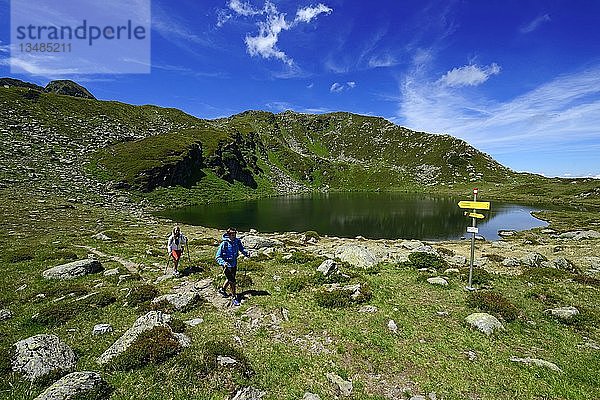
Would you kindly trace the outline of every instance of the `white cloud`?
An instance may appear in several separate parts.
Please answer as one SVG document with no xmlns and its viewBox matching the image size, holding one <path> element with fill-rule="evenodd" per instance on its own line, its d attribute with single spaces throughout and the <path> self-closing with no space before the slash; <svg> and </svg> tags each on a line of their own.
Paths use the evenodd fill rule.
<svg viewBox="0 0 600 400">
<path fill-rule="evenodd" d="M 520 32 L 525 34 L 528 33 L 532 32 L 539 28 L 542 24 L 546 22 L 550 22 L 551 20 L 550 16 L 548 14 L 544 14 L 537 17 L 526 25 L 521 28 Z"/>
<path fill-rule="evenodd" d="M 244 40 L 248 53 L 252 56 L 259 56 L 267 59 L 272 58 L 280 60 L 290 67 L 294 67 L 294 61 L 283 51 L 278 48 L 279 35 L 284 31 L 290 30 L 300 23 L 309 23 L 321 14 L 330 14 L 333 10 L 321 3 L 316 6 L 311 6 L 297 9 L 295 20 L 291 21 L 286 20 L 286 14 L 278 11 L 276 5 L 267 0 L 262 9 L 255 9 L 249 3 L 245 3 L 239 0 L 230 0 L 228 6 L 236 15 L 247 17 L 254 17 L 258 15 L 264 16 L 265 19 L 257 22 L 258 30 L 257 34 L 247 34 Z M 225 22 L 231 18 L 228 14 L 221 12 L 218 16 L 217 26 L 222 26 Z"/>
<path fill-rule="evenodd" d="M 336 82 L 332 84 L 330 88 L 330 92 L 335 93 L 336 93 L 340 92 L 344 90 L 344 85 L 337 82 Z"/>
<path fill-rule="evenodd" d="M 349 81 L 345 83 L 346 84 L 335 82 L 333 83 L 330 88 L 330 92 L 334 93 L 338 93 L 343 91 L 352 89 L 356 87 L 356 82 L 352 81 Z"/>
<path fill-rule="evenodd" d="M 303 8 L 298 9 L 296 14 L 295 21 L 298 22 L 303 22 L 308 23 L 315 18 L 320 14 L 325 13 L 323 14 L 329 15 L 333 10 L 320 2 L 318 5 L 314 7 L 310 6 Z"/>
<path fill-rule="evenodd" d="M 306 87 L 309 89 L 312 89 L 314 87 L 314 83 L 313 82 L 309 83 Z"/>
<path fill-rule="evenodd" d="M 394 66 L 398 64 L 397 60 L 392 56 L 388 54 L 383 55 L 371 57 L 368 62 L 368 64 L 369 68 L 388 67 Z"/>
<path fill-rule="evenodd" d="M 459 68 L 455 68 L 449 71 L 443 76 L 440 78 L 439 82 L 444 85 L 453 87 L 468 86 L 476 86 L 481 84 L 488 80 L 490 76 L 499 74 L 501 70 L 500 66 L 493 62 L 491 65 L 482 67 L 475 65 L 467 65 Z"/>
<path fill-rule="evenodd" d="M 467 97 L 459 91 L 429 80 L 425 72 L 416 69 L 400 82 L 401 99 L 398 114 L 399 120 L 410 128 L 429 132 L 448 133 L 466 140 L 472 144 L 496 155 L 518 152 L 549 151 L 589 152 L 592 147 L 599 147 L 600 133 L 600 64 L 586 70 L 558 77 L 506 102 L 498 102 L 482 97 Z"/>
</svg>

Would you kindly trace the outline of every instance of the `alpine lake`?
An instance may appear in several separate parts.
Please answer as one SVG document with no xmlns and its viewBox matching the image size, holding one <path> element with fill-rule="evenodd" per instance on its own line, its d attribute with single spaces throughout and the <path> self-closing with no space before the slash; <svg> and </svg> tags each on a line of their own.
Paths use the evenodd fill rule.
<svg viewBox="0 0 600 400">
<path fill-rule="evenodd" d="M 315 231 L 322 235 L 345 237 L 361 236 L 373 239 L 455 240 L 471 236 L 466 231 L 466 227 L 471 225 L 471 218 L 464 215 L 465 211 L 457 206 L 460 199 L 446 196 L 406 193 L 320 193 L 305 195 L 294 195 L 253 200 L 228 202 L 165 210 L 160 215 L 181 223 L 223 229 L 231 226 L 243 231 L 255 229 L 261 232 Z M 543 209 L 531 205 L 491 202 L 491 210 L 477 211 L 486 217 L 477 221 L 480 236 L 488 240 L 499 239 L 498 230 L 523 230 L 547 226 L 547 223 L 532 216 L 531 212 Z"/>
</svg>

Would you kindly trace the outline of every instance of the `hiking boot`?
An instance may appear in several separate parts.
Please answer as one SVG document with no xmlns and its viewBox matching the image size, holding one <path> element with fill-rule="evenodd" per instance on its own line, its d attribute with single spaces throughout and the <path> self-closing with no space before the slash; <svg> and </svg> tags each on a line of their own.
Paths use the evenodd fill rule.
<svg viewBox="0 0 600 400">
<path fill-rule="evenodd" d="M 232 305 L 235 306 L 239 306 L 241 305 L 240 301 L 236 298 L 235 297 L 232 301 Z"/>
<path fill-rule="evenodd" d="M 222 295 L 222 297 L 226 298 L 229 297 L 229 293 L 228 295 L 227 293 L 223 288 L 219 288 L 218 291 L 218 293 Z"/>
<path fill-rule="evenodd" d="M 181 275 L 179 271 L 175 270 L 174 272 L 173 270 L 173 276 L 175 277 L 179 277 Z"/>
</svg>

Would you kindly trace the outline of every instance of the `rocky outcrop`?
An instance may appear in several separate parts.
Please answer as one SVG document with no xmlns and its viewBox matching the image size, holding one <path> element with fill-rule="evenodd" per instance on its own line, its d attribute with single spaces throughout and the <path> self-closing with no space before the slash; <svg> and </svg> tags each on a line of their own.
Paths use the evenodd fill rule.
<svg viewBox="0 0 600 400">
<path fill-rule="evenodd" d="M 237 391 L 232 400 L 260 400 L 266 394 L 265 392 L 255 388 L 251 387 L 247 387 Z"/>
<path fill-rule="evenodd" d="M 340 246 L 336 251 L 335 255 L 342 261 L 353 265 L 357 267 L 367 268 L 371 266 L 376 265 L 378 261 L 374 254 L 370 250 L 363 246 L 355 245 L 351 245 L 349 244 Z"/>
<path fill-rule="evenodd" d="M 44 89 L 45 92 L 76 97 L 90 99 L 96 99 L 87 89 L 80 85 L 70 80 L 55 80 L 48 83 Z"/>
<path fill-rule="evenodd" d="M 577 315 L 581 313 L 579 311 L 576 307 L 570 306 L 566 307 L 562 307 L 545 310 L 545 312 L 546 312 L 555 317 L 562 320 L 570 320 Z"/>
<path fill-rule="evenodd" d="M 269 248 L 282 246 L 282 242 L 278 240 L 259 236 L 255 235 L 246 235 L 241 238 L 242 243 L 246 249 L 252 249 L 257 250 L 265 248 Z"/>
<path fill-rule="evenodd" d="M 95 400 L 101 400 L 108 399 L 111 389 L 107 382 L 101 377 L 99 373 L 90 371 L 84 371 L 80 372 L 74 372 L 65 376 L 54 383 L 38 396 L 34 400 L 74 400 L 78 399 Z"/>
<path fill-rule="evenodd" d="M 156 327 L 165 327 L 170 330 L 168 323 L 171 319 L 170 314 L 165 314 L 159 311 L 151 311 L 137 319 L 131 328 L 130 328 L 97 359 L 98 364 L 106 364 L 129 348 L 134 343 L 141 333 L 152 329 Z M 183 348 L 189 346 L 190 342 L 189 338 L 182 334 L 177 334 L 173 333 L 173 335 Z"/>
<path fill-rule="evenodd" d="M 524 358 L 514 357 L 510 357 L 510 361 L 521 363 L 529 365 L 533 365 L 549 369 L 556 372 L 563 372 L 556 364 L 540 359 L 532 358 L 528 357 Z"/>
<path fill-rule="evenodd" d="M 46 270 L 42 273 L 42 276 L 47 279 L 53 279 L 66 280 L 78 278 L 86 275 L 103 271 L 103 267 L 99 261 L 94 259 L 87 259 L 83 260 L 80 260 L 65 264 L 60 265 Z"/>
<path fill-rule="evenodd" d="M 175 307 L 179 311 L 189 309 L 193 305 L 201 298 L 198 292 L 194 290 L 186 290 L 185 288 L 182 290 L 176 290 L 175 293 L 172 293 L 160 296 L 156 298 L 151 302 L 155 304 L 160 302 L 165 301 L 169 303 Z"/>
<path fill-rule="evenodd" d="M 12 78 L 0 78 L 0 86 L 3 87 L 21 87 L 30 89 L 38 91 L 42 91 L 45 89 L 44 88 L 38 85 Z"/>
<path fill-rule="evenodd" d="M 317 268 L 317 272 L 321 272 L 323 275 L 327 276 L 334 272 L 337 268 L 335 261 L 330 259 L 326 259 L 328 260 L 323 261 L 319 267 Z"/>
<path fill-rule="evenodd" d="M 540 254 L 535 252 L 531 252 L 520 258 L 519 260 L 522 265 L 533 268 L 534 267 L 540 267 L 544 261 L 547 261 L 546 257 Z"/>
<path fill-rule="evenodd" d="M 58 374 L 70 372 L 76 367 L 76 356 L 72 349 L 63 342 L 57 336 L 48 334 L 39 334 L 20 341 L 14 344 L 14 355 L 11 360 L 12 364 L 12 370 L 24 374 L 26 378 L 32 381 L 42 379 L 51 374 Z"/>
<path fill-rule="evenodd" d="M 336 386 L 336 389 L 342 397 L 347 397 L 351 395 L 353 389 L 353 385 L 351 381 L 347 381 L 342 378 L 336 374 L 330 372 L 326 374 L 327 379 Z"/>
<path fill-rule="evenodd" d="M 490 335 L 497 330 L 504 330 L 503 326 L 497 318 L 489 314 L 485 313 L 473 313 L 466 317 L 465 321 L 470 325 L 489 336 Z"/>
<path fill-rule="evenodd" d="M 579 241 L 579 240 L 590 239 L 599 239 L 600 237 L 600 232 L 599 232 L 592 230 L 589 230 L 585 231 L 572 231 L 563 233 L 558 236 L 561 239 L 567 239 Z"/>
<path fill-rule="evenodd" d="M 254 178 L 254 174 L 258 174 L 262 172 L 257 163 L 258 158 L 255 153 L 261 146 L 260 141 L 257 135 L 252 133 L 246 135 L 236 132 L 231 143 L 221 142 L 213 155 L 206 160 L 206 165 L 212 169 L 219 177 L 230 183 L 238 181 L 247 186 L 254 189 L 258 186 Z"/>
</svg>

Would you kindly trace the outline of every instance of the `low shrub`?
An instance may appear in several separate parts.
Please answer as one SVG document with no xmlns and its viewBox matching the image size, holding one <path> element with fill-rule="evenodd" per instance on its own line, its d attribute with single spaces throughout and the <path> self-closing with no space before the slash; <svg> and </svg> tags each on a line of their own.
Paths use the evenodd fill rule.
<svg viewBox="0 0 600 400">
<path fill-rule="evenodd" d="M 15 263 L 29 261 L 35 258 L 30 249 L 28 248 L 17 248 L 19 249 L 14 249 L 6 253 L 4 257 L 8 263 Z"/>
<path fill-rule="evenodd" d="M 455 253 L 453 250 L 441 247 L 438 247 L 436 250 L 439 254 L 450 257 L 452 257 L 456 254 Z"/>
<path fill-rule="evenodd" d="M 116 302 L 117 301 L 116 297 L 113 293 L 105 291 L 106 292 L 101 292 L 93 296 L 88 299 L 86 299 L 86 303 L 93 306 L 101 308 L 108 306 Z"/>
<path fill-rule="evenodd" d="M 482 268 L 475 268 L 474 266 L 472 274 L 472 284 L 477 285 L 485 285 L 490 283 L 494 276 Z M 464 281 L 468 283 L 469 276 L 469 272 L 470 268 L 466 267 L 461 270 L 461 276 Z"/>
<path fill-rule="evenodd" d="M 175 306 L 169 302 L 165 299 L 155 302 L 150 302 L 148 301 L 140 304 L 139 307 L 140 310 L 145 312 L 152 311 L 160 311 L 164 313 L 171 314 L 176 311 Z"/>
<path fill-rule="evenodd" d="M 298 292 L 310 285 L 310 276 L 304 275 L 296 275 L 287 280 L 284 285 L 284 289 L 289 292 L 294 293 Z"/>
<path fill-rule="evenodd" d="M 224 356 L 232 358 L 237 362 L 229 367 L 237 370 L 244 378 L 249 378 L 255 374 L 246 356 L 239 350 L 227 342 L 219 341 L 208 341 L 203 344 L 201 349 L 202 355 L 200 361 L 196 366 L 197 374 L 201 377 L 205 377 L 223 367 L 220 366 L 217 359 L 218 356 Z"/>
<path fill-rule="evenodd" d="M 484 257 L 488 259 L 490 261 L 498 263 L 502 263 L 504 261 L 505 257 L 502 256 L 497 254 L 485 254 Z"/>
<path fill-rule="evenodd" d="M 493 314 L 501 316 L 504 320 L 510 322 L 518 318 L 519 312 L 516 306 L 499 293 L 488 291 L 479 291 L 477 292 L 470 293 L 467 299 L 467 303 L 469 307 L 492 313 Z"/>
<path fill-rule="evenodd" d="M 14 353 L 14 346 L 7 346 L 9 347 L 2 346 L 0 349 L 0 374 L 4 376 L 12 372 L 12 360 Z"/>
<path fill-rule="evenodd" d="M 544 304 L 551 305 L 557 305 L 563 303 L 563 297 L 552 288 L 546 286 L 542 286 L 528 292 L 526 296 L 530 298 L 538 301 Z"/>
<path fill-rule="evenodd" d="M 305 233 L 304 231 L 304 235 L 306 239 L 306 240 L 315 239 L 315 240 L 319 240 L 320 238 L 319 234 L 315 231 L 306 231 Z"/>
<path fill-rule="evenodd" d="M 249 272 L 260 272 L 264 271 L 265 267 L 262 263 L 255 261 L 254 255 L 252 259 L 247 259 L 241 260 L 238 264 L 238 272 L 248 271 Z"/>
<path fill-rule="evenodd" d="M 141 333 L 125 352 L 114 358 L 108 365 L 110 369 L 127 371 L 141 367 L 148 364 L 158 364 L 172 357 L 181 351 L 182 347 L 174 336 L 169 328 L 159 326 Z"/>
<path fill-rule="evenodd" d="M 182 333 L 186 330 L 186 326 L 184 322 L 181 319 L 177 318 L 172 318 L 169 322 L 168 324 L 171 328 L 173 332 L 178 333 Z"/>
<path fill-rule="evenodd" d="M 584 285 L 596 287 L 600 287 L 600 279 L 595 278 L 587 275 L 581 274 L 579 274 L 573 277 L 573 281 Z"/>
<path fill-rule="evenodd" d="M 152 300 L 159 295 L 159 291 L 154 285 L 148 284 L 144 284 L 133 288 L 127 299 L 130 305 L 135 306 L 148 302 Z"/>
<path fill-rule="evenodd" d="M 447 268 L 447 262 L 440 256 L 436 254 L 429 253 L 423 252 L 413 252 L 408 257 L 410 265 L 417 269 L 424 268 L 443 269 Z"/>
<path fill-rule="evenodd" d="M 322 290 L 315 293 L 315 298 L 316 302 L 320 307 L 329 308 L 343 308 L 348 307 L 353 303 L 351 298 L 352 292 L 347 290 L 336 290 L 330 291 Z"/>
<path fill-rule="evenodd" d="M 76 301 L 53 303 L 40 310 L 32 319 L 36 322 L 46 326 L 58 326 L 63 324 L 74 318 L 79 314 L 88 312 L 94 309 L 102 308 L 116 302 L 116 298 L 112 293 L 106 292 L 101 292 L 82 300 Z"/>
<path fill-rule="evenodd" d="M 522 275 L 522 278 L 529 281 L 533 281 L 537 282 L 542 281 L 556 282 L 566 278 L 570 275 L 568 272 L 554 268 L 535 267 L 533 268 L 529 268 L 524 271 Z"/>
<path fill-rule="evenodd" d="M 236 284 L 238 288 L 248 288 L 252 286 L 253 282 L 252 278 L 250 275 L 242 273 L 242 274 L 238 273 L 236 277 Z"/>
<path fill-rule="evenodd" d="M 45 258 L 45 260 L 58 260 L 73 261 L 79 259 L 79 256 L 75 253 L 71 251 L 65 250 L 58 250 L 48 254 Z"/>
<path fill-rule="evenodd" d="M 189 245 L 192 246 L 214 246 L 214 247 L 218 246 L 220 242 L 217 239 L 209 237 L 205 237 L 203 238 L 196 238 L 189 241 Z"/>
</svg>

